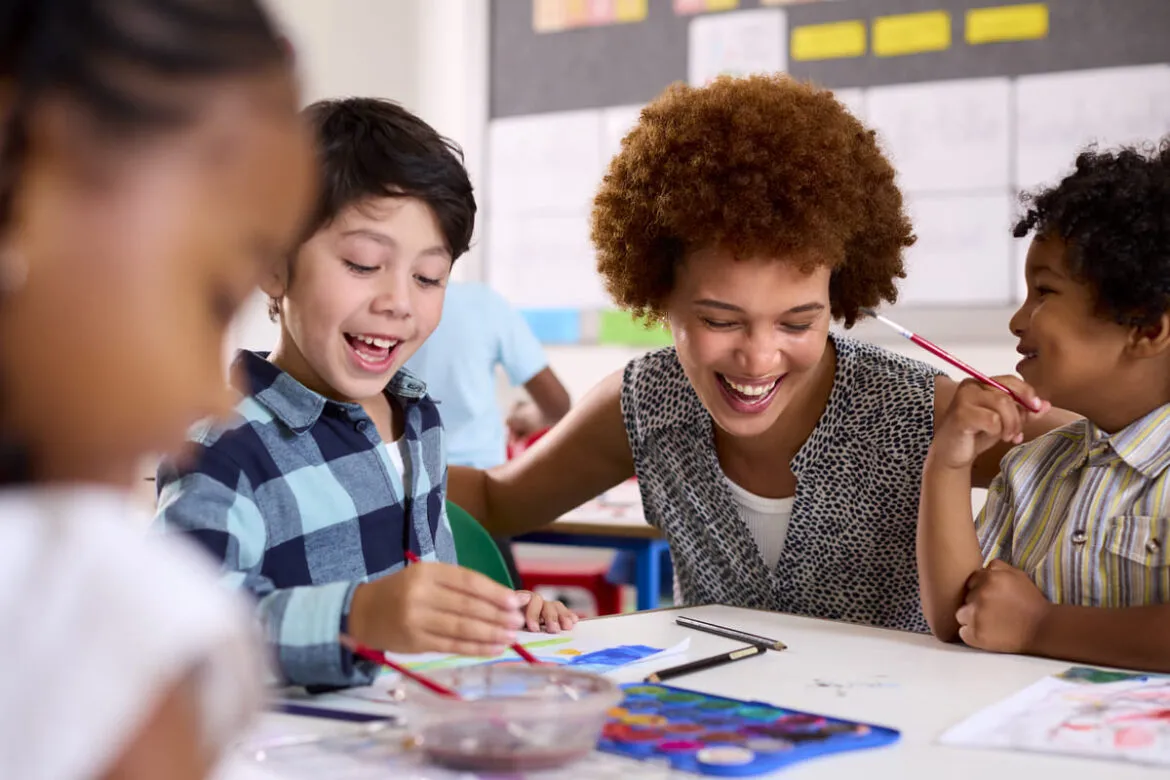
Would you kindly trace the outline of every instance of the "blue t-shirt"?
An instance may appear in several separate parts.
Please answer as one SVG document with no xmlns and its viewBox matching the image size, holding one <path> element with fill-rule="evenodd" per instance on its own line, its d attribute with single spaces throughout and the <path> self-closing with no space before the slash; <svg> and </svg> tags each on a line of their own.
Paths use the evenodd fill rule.
<svg viewBox="0 0 1170 780">
<path fill-rule="evenodd" d="M 506 456 L 506 430 L 496 397 L 495 369 L 502 365 L 513 387 L 525 384 L 548 365 L 544 352 L 524 318 L 500 295 L 486 285 L 475 283 L 451 283 L 448 287 L 441 321 L 432 335 L 406 363 L 408 370 L 426 383 L 428 393 L 437 403 L 444 427 L 448 464 L 487 468 L 503 463 Z"/>
</svg>

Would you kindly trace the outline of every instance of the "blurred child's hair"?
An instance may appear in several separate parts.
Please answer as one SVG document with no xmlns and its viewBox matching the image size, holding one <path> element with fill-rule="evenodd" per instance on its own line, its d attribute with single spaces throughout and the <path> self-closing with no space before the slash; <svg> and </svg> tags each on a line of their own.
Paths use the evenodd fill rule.
<svg viewBox="0 0 1170 780">
<path fill-rule="evenodd" d="M 1077 156 L 1074 171 L 1054 187 L 1027 197 L 1028 209 L 1012 232 L 1019 239 L 1034 230 L 1039 238 L 1055 238 L 1067 244 L 1066 261 L 1070 275 L 1091 287 L 1101 317 L 1124 325 L 1138 327 L 1155 324 L 1170 308 L 1170 136 L 1146 148 L 1125 147 L 1114 151 L 1099 151 L 1093 146 Z"/>
<path fill-rule="evenodd" d="M 289 50 L 258 0 L 6 0 L 0 7 L 0 80 L 5 84 L 3 114 L 0 120 L 0 232 L 12 230 L 13 206 L 30 143 L 32 114 L 48 99 L 68 101 L 96 137 L 115 142 L 185 125 L 196 118 L 200 104 L 179 86 L 194 85 L 229 76 L 254 73 L 287 63 Z M 0 485 L 30 480 L 27 458 L 21 448 L 0 435 Z"/>
<path fill-rule="evenodd" d="M 319 167 L 320 187 L 317 202 L 303 237 L 304 242 L 333 221 L 346 208 L 371 198 L 414 197 L 426 204 L 434 214 L 453 261 L 469 249 L 477 207 L 460 147 L 394 101 L 375 98 L 347 98 L 317 101 L 303 111 L 314 132 Z M 275 320 L 279 313 L 278 301 L 269 300 L 269 315 Z"/>
</svg>

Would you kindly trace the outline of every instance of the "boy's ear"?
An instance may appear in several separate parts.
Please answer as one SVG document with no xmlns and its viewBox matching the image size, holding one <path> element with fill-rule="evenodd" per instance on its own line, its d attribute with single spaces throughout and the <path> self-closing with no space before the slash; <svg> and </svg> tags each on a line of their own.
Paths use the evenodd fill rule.
<svg viewBox="0 0 1170 780">
<path fill-rule="evenodd" d="M 282 258 L 273 262 L 265 269 L 259 284 L 261 290 L 271 299 L 279 300 L 284 297 L 288 290 L 289 282 L 290 267 L 292 262 L 292 258 Z"/>
<path fill-rule="evenodd" d="M 1134 328 L 1131 332 L 1130 351 L 1138 358 L 1152 358 L 1170 352 L 1170 313 L 1163 313 L 1159 319 L 1151 324 Z"/>
</svg>

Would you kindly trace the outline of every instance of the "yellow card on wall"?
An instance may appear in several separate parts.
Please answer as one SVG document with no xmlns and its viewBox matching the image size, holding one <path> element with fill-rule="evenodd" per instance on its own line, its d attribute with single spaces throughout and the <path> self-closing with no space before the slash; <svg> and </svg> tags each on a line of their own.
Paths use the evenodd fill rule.
<svg viewBox="0 0 1170 780">
<path fill-rule="evenodd" d="M 918 53 L 947 50 L 951 43 L 951 17 L 946 11 L 930 11 L 926 12 L 875 17 L 873 24 L 873 54 L 880 57 L 908 55 Z"/>
<path fill-rule="evenodd" d="M 1049 15 L 1047 5 L 1039 3 L 1021 5 L 981 8 L 968 10 L 966 14 L 965 39 L 968 44 L 976 45 L 990 43 L 1041 39 L 1047 37 L 1049 28 Z"/>
<path fill-rule="evenodd" d="M 804 61 L 863 56 L 866 52 L 867 38 L 867 30 L 865 22 L 860 19 L 796 27 L 792 30 L 789 57 L 797 61 Z"/>
</svg>

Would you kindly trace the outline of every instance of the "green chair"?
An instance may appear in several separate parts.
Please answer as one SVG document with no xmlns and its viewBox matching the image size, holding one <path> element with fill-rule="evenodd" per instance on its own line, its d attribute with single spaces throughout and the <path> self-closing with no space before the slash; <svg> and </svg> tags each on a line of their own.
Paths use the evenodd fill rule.
<svg viewBox="0 0 1170 780">
<path fill-rule="evenodd" d="M 509 588 L 515 587 L 504 561 L 495 542 L 485 529 L 470 514 L 453 502 L 447 500 L 446 509 L 454 539 L 458 563 L 467 568 L 480 573 Z"/>
</svg>

